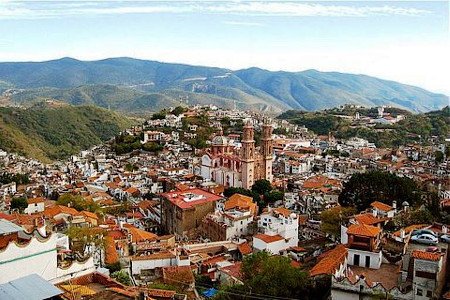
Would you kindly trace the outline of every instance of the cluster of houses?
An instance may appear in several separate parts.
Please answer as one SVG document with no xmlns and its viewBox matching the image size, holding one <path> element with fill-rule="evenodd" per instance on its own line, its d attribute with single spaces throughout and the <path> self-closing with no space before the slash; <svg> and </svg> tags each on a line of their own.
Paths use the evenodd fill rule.
<svg viewBox="0 0 450 300">
<path fill-rule="evenodd" d="M 409 177 L 438 193 L 442 209 L 448 212 L 450 208 L 450 187 L 448 159 L 439 165 L 432 163 L 436 146 L 404 146 L 397 149 L 380 149 L 360 137 L 341 142 L 332 136 L 318 136 L 301 127 L 239 110 L 225 110 L 213 107 L 193 107 L 178 115 L 168 114 L 161 119 L 149 120 L 142 126 L 132 128 L 123 134 L 140 135 L 142 143 L 155 142 L 164 147 L 157 153 L 142 151 L 118 155 L 106 143 L 72 156 L 69 160 L 45 164 L 0 150 L 0 165 L 4 173 L 29 175 L 29 184 L 10 183 L 0 184 L 0 292 L 9 292 L 7 287 L 22 281 L 38 282 L 47 288 L 47 298 L 76 299 L 198 299 L 205 297 L 196 286 L 195 275 L 207 276 L 214 284 L 230 285 L 242 283 L 240 268 L 244 257 L 259 251 L 288 257 L 294 266 L 306 270 L 313 279 L 330 278 L 332 299 L 370 299 L 381 295 L 381 299 L 433 299 L 445 294 L 448 262 L 448 244 L 441 242 L 432 247 L 411 241 L 411 234 L 418 229 L 431 230 L 438 235 L 449 234 L 450 226 L 443 224 L 419 224 L 391 233 L 384 227 L 396 216 L 408 210 L 407 199 L 400 199 L 391 206 L 378 201 L 372 203 L 371 208 L 348 218 L 342 223 L 340 239 L 332 238 L 321 230 L 320 215 L 322 211 L 338 206 L 338 198 L 344 182 L 353 174 L 378 169 Z M 226 188 L 249 188 L 258 179 L 268 179 L 284 198 L 260 208 L 253 197 L 237 193 L 224 197 Z M 211 138 L 207 149 L 194 149 L 180 140 L 180 136 L 194 137 L 199 127 L 183 124 L 183 118 L 205 113 L 217 130 Z M 233 122 L 245 119 L 242 137 L 239 133 L 223 134 L 220 121 L 223 117 Z M 130 280 L 126 284 L 118 279 L 116 270 L 126 273 Z M 26 206 L 18 208 L 13 205 L 16 198 L 26 198 Z M 261 145 L 256 145 L 254 131 L 263 131 Z M 68 195 L 80 203 L 61 202 L 61 195 Z M 285 128 L 284 135 L 271 133 L 276 128 Z M 81 237 L 74 234 L 77 230 L 82 233 Z"/>
</svg>

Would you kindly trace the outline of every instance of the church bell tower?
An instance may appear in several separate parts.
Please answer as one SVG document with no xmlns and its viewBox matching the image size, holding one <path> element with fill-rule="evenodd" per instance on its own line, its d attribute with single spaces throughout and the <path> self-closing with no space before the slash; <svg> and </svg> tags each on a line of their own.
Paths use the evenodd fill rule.
<svg viewBox="0 0 450 300">
<path fill-rule="evenodd" d="M 255 152 L 254 129 L 249 119 L 245 124 L 243 128 L 243 133 L 241 142 L 242 144 L 241 156 L 242 170 L 242 187 L 246 189 L 250 189 L 254 183 L 254 164 Z"/>
<path fill-rule="evenodd" d="M 273 128 L 270 123 L 269 119 L 265 118 L 263 122 L 262 129 L 261 148 L 261 152 L 263 159 L 263 165 L 262 172 L 264 172 L 261 177 L 262 178 L 272 182 L 273 178 L 272 172 L 273 152 L 273 141 L 272 136 Z"/>
</svg>

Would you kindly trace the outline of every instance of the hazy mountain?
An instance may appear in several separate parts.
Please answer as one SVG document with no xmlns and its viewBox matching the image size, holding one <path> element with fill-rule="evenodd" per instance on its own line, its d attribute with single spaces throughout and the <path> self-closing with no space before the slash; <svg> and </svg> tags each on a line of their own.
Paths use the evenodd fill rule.
<svg viewBox="0 0 450 300">
<path fill-rule="evenodd" d="M 11 108 L 0 108 L 0 149 L 20 153 L 24 155 L 45 161 L 55 159 L 64 158 L 81 150 L 100 143 L 114 136 L 124 129 L 132 125 L 132 120 L 110 111 L 92 106 L 72 106 L 57 102 L 41 102 L 27 109 Z"/>
<path fill-rule="evenodd" d="M 154 111 L 165 106 L 177 105 L 188 100 L 190 104 L 210 103 L 231 108 L 235 104 L 242 109 L 262 110 L 275 113 L 289 109 L 318 110 L 351 103 L 367 106 L 390 105 L 418 112 L 422 112 L 441 108 L 448 104 L 449 98 L 445 95 L 433 93 L 420 88 L 367 76 L 310 70 L 301 72 L 273 72 L 256 68 L 235 71 L 219 68 L 173 64 L 127 58 L 114 58 L 96 61 L 81 61 L 70 58 L 64 58 L 58 60 L 39 62 L 0 63 L 0 88 L 12 87 L 25 90 L 12 96 L 12 100 L 23 103 L 39 98 L 54 98 L 78 105 L 87 103 L 127 111 Z"/>
</svg>

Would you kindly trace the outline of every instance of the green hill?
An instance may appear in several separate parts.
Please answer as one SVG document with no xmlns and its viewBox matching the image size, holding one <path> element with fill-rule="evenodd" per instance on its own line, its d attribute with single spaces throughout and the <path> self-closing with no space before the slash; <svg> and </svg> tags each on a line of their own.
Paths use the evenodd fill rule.
<svg viewBox="0 0 450 300">
<path fill-rule="evenodd" d="M 87 103 L 129 111 L 156 111 L 161 107 L 179 104 L 179 98 L 170 96 L 174 90 L 184 97 L 188 96 L 191 104 L 208 102 L 212 104 L 231 106 L 235 100 L 240 108 L 277 113 L 290 109 L 298 109 L 312 111 L 335 107 L 345 104 L 355 104 L 370 107 L 382 105 L 388 105 L 416 112 L 423 112 L 440 109 L 449 103 L 448 96 L 430 92 L 420 88 L 368 76 L 311 70 L 300 72 L 273 72 L 257 68 L 253 68 L 235 71 L 219 68 L 165 63 L 127 58 L 113 58 L 96 61 L 81 61 L 69 58 L 42 62 L 16 62 L 0 63 L 0 86 L 25 90 L 13 96 L 14 101 L 23 102 L 32 101 L 38 97 L 59 99 L 76 105 Z"/>
<path fill-rule="evenodd" d="M 47 162 L 52 160 L 65 158 L 72 154 L 107 140 L 132 124 L 131 120 L 114 112 L 91 106 L 72 106 L 55 102 L 44 104 L 40 103 L 27 109 L 11 108 L 0 108 L 0 149 L 15 152 Z"/>
<path fill-rule="evenodd" d="M 428 140 L 433 136 L 437 137 L 441 142 L 450 137 L 450 109 L 448 105 L 442 109 L 426 113 L 414 114 L 394 108 L 389 108 L 384 111 L 389 112 L 393 116 L 400 114 L 406 115 L 405 119 L 391 125 L 387 124 L 378 124 L 373 127 L 368 127 L 364 124 L 360 125 L 356 124 L 349 118 L 341 118 L 340 115 L 354 116 L 357 110 L 361 116 L 370 116 L 374 117 L 377 113 L 376 108 L 364 109 L 351 109 L 339 110 L 335 109 L 315 112 L 295 111 L 293 110 L 285 112 L 277 118 L 284 119 L 294 124 L 305 126 L 310 130 L 321 135 L 326 135 L 330 132 L 338 138 L 347 139 L 355 136 L 367 139 L 369 141 L 375 143 L 377 147 L 394 147 L 411 143 L 415 143 L 428 144 Z"/>
</svg>

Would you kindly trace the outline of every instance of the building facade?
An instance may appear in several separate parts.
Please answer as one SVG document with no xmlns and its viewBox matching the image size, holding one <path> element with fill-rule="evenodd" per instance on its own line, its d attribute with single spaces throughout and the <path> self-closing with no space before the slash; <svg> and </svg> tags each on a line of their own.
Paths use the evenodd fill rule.
<svg viewBox="0 0 450 300">
<path fill-rule="evenodd" d="M 248 189 L 253 185 L 256 180 L 265 179 L 271 181 L 273 180 L 272 170 L 273 154 L 272 125 L 269 124 L 268 120 L 265 120 L 262 126 L 261 146 L 257 149 L 255 145 L 254 134 L 254 128 L 250 121 L 246 122 L 243 131 L 240 149 L 233 144 L 231 140 L 222 135 L 214 137 L 210 150 L 202 156 L 201 163 L 201 176 L 205 179 L 211 180 L 227 187 L 242 187 Z"/>
</svg>

